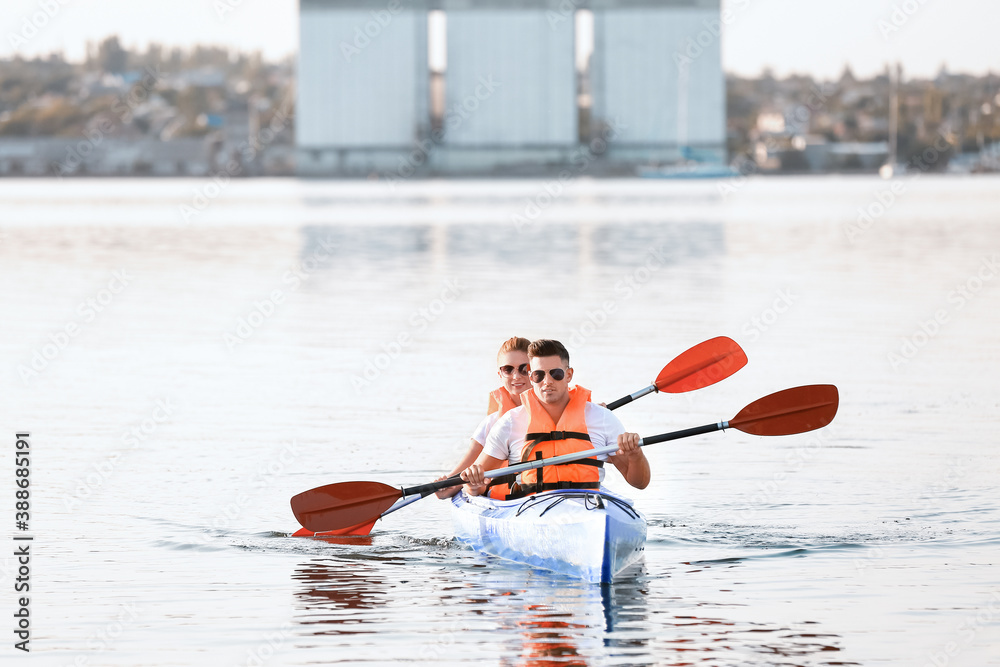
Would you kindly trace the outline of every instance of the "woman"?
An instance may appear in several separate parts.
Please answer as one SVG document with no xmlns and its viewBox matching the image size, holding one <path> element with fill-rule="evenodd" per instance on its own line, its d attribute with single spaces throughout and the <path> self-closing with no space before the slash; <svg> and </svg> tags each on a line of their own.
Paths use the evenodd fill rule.
<svg viewBox="0 0 1000 667">
<path fill-rule="evenodd" d="M 530 342 L 527 338 L 513 337 L 502 343 L 497 357 L 498 373 L 503 385 L 490 392 L 488 413 L 475 430 L 468 450 L 464 457 L 449 474 L 438 479 L 445 479 L 461 472 L 474 463 L 482 451 L 484 443 L 491 428 L 501 416 L 511 409 L 521 405 L 520 394 L 530 388 L 527 350 Z M 462 487 L 456 486 L 436 492 L 438 498 L 447 498 L 457 494 Z"/>
</svg>

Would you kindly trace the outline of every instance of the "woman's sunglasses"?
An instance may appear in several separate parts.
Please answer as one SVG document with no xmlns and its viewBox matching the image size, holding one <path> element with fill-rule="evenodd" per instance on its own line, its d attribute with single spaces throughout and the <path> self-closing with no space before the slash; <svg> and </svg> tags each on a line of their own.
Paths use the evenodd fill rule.
<svg viewBox="0 0 1000 667">
<path fill-rule="evenodd" d="M 533 383 L 540 384 L 545 378 L 546 371 L 542 370 L 536 370 L 531 373 L 530 378 Z M 558 382 L 563 380 L 565 376 L 565 371 L 561 368 L 556 368 L 548 371 L 553 380 Z"/>
<path fill-rule="evenodd" d="M 526 364 L 522 364 L 515 368 L 513 365 L 506 365 L 499 368 L 501 374 L 505 377 L 510 377 L 515 371 L 522 376 L 529 376 L 528 365 Z"/>
</svg>

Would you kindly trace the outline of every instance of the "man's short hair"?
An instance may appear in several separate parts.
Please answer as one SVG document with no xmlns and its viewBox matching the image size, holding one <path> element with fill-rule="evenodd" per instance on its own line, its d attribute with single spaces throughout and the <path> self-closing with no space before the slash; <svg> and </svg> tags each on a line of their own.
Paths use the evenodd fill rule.
<svg viewBox="0 0 1000 667">
<path fill-rule="evenodd" d="M 499 360 L 500 355 L 510 352 L 516 351 L 527 352 L 531 343 L 527 338 L 519 337 L 513 337 L 502 343 L 497 356 Z"/>
<path fill-rule="evenodd" d="M 529 359 L 539 357 L 558 356 L 568 368 L 570 363 L 569 354 L 564 345 L 558 341 L 549 339 L 539 339 L 531 343 L 528 348 L 527 352 Z"/>
</svg>

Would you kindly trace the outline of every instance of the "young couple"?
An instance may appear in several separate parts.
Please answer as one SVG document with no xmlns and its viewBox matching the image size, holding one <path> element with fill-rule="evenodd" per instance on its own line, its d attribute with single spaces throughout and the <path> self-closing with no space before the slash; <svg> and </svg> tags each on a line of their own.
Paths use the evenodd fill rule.
<svg viewBox="0 0 1000 667">
<path fill-rule="evenodd" d="M 644 489 L 650 481 L 650 471 L 647 459 L 638 445 L 639 435 L 626 432 L 620 421 L 606 407 L 590 402 L 590 391 L 578 386 L 570 387 L 573 376 L 567 349 L 559 341 L 542 339 L 533 342 L 516 337 L 504 342 L 498 354 L 498 373 L 504 384 L 490 394 L 490 412 L 475 431 L 469 450 L 449 476 L 461 472 L 467 494 L 478 495 L 485 493 L 496 499 L 516 498 L 550 489 L 571 488 L 597 489 L 604 477 L 603 463 L 610 460 L 632 487 Z M 515 479 L 485 479 L 484 472 L 538 458 L 544 458 L 611 445 L 619 446 L 617 453 L 524 472 Z M 442 499 L 458 493 L 458 486 L 437 493 Z"/>
</svg>

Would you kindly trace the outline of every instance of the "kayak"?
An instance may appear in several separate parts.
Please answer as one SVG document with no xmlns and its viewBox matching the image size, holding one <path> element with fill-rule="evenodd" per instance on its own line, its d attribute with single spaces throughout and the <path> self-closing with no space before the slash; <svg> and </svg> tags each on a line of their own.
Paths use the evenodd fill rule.
<svg viewBox="0 0 1000 667">
<path fill-rule="evenodd" d="M 482 496 L 467 496 L 464 491 L 452 497 L 452 518 L 457 539 L 484 553 L 579 578 L 592 583 L 611 583 L 612 578 L 643 555 L 646 537 L 646 519 L 632 505 L 632 501 L 602 488 L 598 490 L 554 490 L 515 500 L 501 501 Z"/>
</svg>

